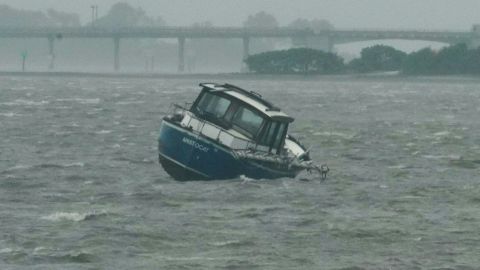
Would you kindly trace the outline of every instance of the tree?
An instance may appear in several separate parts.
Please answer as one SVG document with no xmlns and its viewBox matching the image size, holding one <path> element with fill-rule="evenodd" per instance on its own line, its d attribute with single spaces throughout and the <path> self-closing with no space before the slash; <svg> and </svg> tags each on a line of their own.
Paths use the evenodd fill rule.
<svg viewBox="0 0 480 270">
<path fill-rule="evenodd" d="M 419 75 L 425 75 L 434 73 L 435 65 L 435 61 L 436 53 L 429 48 L 425 48 L 416 52 L 413 52 L 408 55 L 405 60 L 402 67 L 402 71 L 404 74 Z"/>
<path fill-rule="evenodd" d="M 464 44 L 457 44 L 442 49 L 438 52 L 435 52 L 428 48 L 412 53 L 407 57 L 402 68 L 403 73 L 413 75 L 428 75 L 469 74 L 480 74 L 480 49 L 470 49 Z"/>
<path fill-rule="evenodd" d="M 301 18 L 299 18 L 291 22 L 288 26 L 290 28 L 301 30 L 310 30 L 311 28 L 311 23 L 309 20 Z"/>
<path fill-rule="evenodd" d="M 475 48 L 477 49 L 473 49 L 468 52 L 467 63 L 466 62 L 467 68 L 467 70 L 472 74 L 480 74 L 480 48 Z"/>
<path fill-rule="evenodd" d="M 38 11 L 19 10 L 10 7 L 6 5 L 0 5 L 0 27 L 39 27 L 56 26 L 58 22 L 55 17 L 47 17 L 47 15 L 42 12 Z M 75 14 L 68 14 L 62 13 L 64 18 L 71 17 L 70 19 L 75 20 L 75 17 L 79 16 Z M 60 14 L 60 12 L 55 12 L 55 14 Z"/>
<path fill-rule="evenodd" d="M 384 71 L 393 71 L 400 70 L 403 62 L 406 58 L 407 54 L 401 51 L 394 49 L 393 47 L 381 45 L 374 45 L 376 46 L 369 47 L 362 50 L 360 59 L 354 59 L 350 64 L 350 68 L 356 71 L 361 72 Z"/>
<path fill-rule="evenodd" d="M 344 67 L 343 59 L 335 54 L 323 52 L 323 51 L 306 48 L 296 48 L 287 50 L 265 52 L 250 56 L 245 61 L 249 68 L 251 70 L 257 73 L 278 74 L 329 74 L 340 73 Z"/>
<path fill-rule="evenodd" d="M 161 26 L 166 24 L 160 16 L 155 19 L 147 16 L 145 12 L 142 8 L 135 8 L 125 2 L 120 2 L 115 4 L 114 4 L 106 15 L 98 19 L 95 23 L 98 26 L 113 28 L 129 27 L 138 26 Z"/>
<path fill-rule="evenodd" d="M 247 19 L 244 23 L 244 27 L 249 28 L 257 28 L 270 29 L 278 27 L 278 23 L 275 17 L 274 16 L 263 11 L 262 11 L 253 15 L 249 15 Z"/>
<path fill-rule="evenodd" d="M 333 30 L 334 28 L 332 24 L 328 21 L 327 20 L 319 19 L 309 20 L 301 18 L 298 18 L 290 23 L 288 26 L 291 28 L 302 30 L 311 30 L 315 32 L 316 33 L 323 31 Z"/>
<path fill-rule="evenodd" d="M 468 49 L 466 44 L 459 44 L 447 47 L 446 47 L 439 51 L 439 53 L 435 57 L 435 69 L 436 73 L 443 74 L 464 74 L 468 72 L 467 68 L 468 56 Z"/>
<path fill-rule="evenodd" d="M 329 21 L 322 19 L 315 19 L 310 22 L 311 28 L 314 32 L 318 32 L 322 31 L 333 30 L 334 28 L 334 27 Z"/>
<path fill-rule="evenodd" d="M 60 12 L 53 9 L 48 9 L 47 12 L 48 17 L 56 26 L 67 27 L 75 27 L 80 26 L 80 22 L 79 15 L 74 13 L 70 13 Z"/>
<path fill-rule="evenodd" d="M 243 24 L 245 28 L 252 28 L 256 29 L 261 30 L 273 29 L 278 27 L 278 23 L 274 16 L 263 11 L 262 11 L 253 15 L 249 15 L 245 22 Z M 252 53 L 259 52 L 270 51 L 275 48 L 275 44 L 273 40 L 269 38 L 261 38 L 255 39 L 250 41 L 250 49 Z"/>
</svg>

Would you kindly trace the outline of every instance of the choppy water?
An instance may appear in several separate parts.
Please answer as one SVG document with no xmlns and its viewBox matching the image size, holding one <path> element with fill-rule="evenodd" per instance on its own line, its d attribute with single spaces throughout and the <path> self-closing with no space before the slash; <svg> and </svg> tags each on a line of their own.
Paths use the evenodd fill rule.
<svg viewBox="0 0 480 270">
<path fill-rule="evenodd" d="M 226 78 L 175 78 L 157 79 L 0 77 L 0 269 L 356 269 L 480 269 L 480 102 L 479 80 L 465 79 L 352 79 L 341 77 L 312 79 L 246 78 L 227 79 L 231 83 L 257 90 L 297 118 L 292 130 L 311 146 L 314 159 L 327 162 L 332 170 L 328 181 L 292 179 L 262 180 L 237 179 L 225 181 L 183 183 L 174 181 L 157 165 L 156 140 L 159 123 L 171 103 L 192 100 L 198 92 L 196 84 L 204 80 L 226 81 Z"/>
</svg>

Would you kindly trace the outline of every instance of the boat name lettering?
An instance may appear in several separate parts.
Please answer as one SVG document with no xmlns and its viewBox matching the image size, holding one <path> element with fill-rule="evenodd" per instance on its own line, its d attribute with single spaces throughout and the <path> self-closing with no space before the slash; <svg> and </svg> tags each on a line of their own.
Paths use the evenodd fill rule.
<svg viewBox="0 0 480 270">
<path fill-rule="evenodd" d="M 182 142 L 192 146 L 204 152 L 208 152 L 209 150 L 209 148 L 191 139 L 184 137 L 183 136 Z"/>
</svg>

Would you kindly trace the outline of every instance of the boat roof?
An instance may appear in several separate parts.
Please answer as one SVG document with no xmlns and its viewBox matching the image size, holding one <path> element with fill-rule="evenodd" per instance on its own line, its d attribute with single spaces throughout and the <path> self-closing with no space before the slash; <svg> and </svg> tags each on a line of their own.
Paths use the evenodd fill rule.
<svg viewBox="0 0 480 270">
<path fill-rule="evenodd" d="M 294 119 L 283 112 L 277 107 L 268 101 L 262 98 L 260 94 L 256 92 L 243 89 L 234 85 L 228 84 L 204 83 L 200 83 L 200 86 L 207 90 L 211 92 L 222 92 L 238 100 L 240 100 L 252 106 L 265 115 L 273 120 L 284 122 L 293 122 Z"/>
</svg>

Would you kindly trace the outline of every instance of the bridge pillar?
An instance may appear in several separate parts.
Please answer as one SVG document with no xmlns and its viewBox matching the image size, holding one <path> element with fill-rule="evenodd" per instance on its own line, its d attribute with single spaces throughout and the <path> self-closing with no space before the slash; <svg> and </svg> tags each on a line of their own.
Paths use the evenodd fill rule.
<svg viewBox="0 0 480 270">
<path fill-rule="evenodd" d="M 119 71 L 120 67 L 119 51 L 120 49 L 120 39 L 119 37 L 115 37 L 114 40 L 114 71 Z"/>
<path fill-rule="evenodd" d="M 480 47 L 480 25 L 478 24 L 477 24 L 472 27 L 472 37 L 470 41 L 468 43 L 469 48 L 472 49 L 476 49 Z"/>
<path fill-rule="evenodd" d="M 246 61 L 250 54 L 249 52 L 249 48 L 250 38 L 248 37 L 244 37 L 243 40 L 243 51 L 242 68 L 242 72 L 248 72 L 248 66 L 245 61 Z"/>
<path fill-rule="evenodd" d="M 185 64 L 185 58 L 184 54 L 185 48 L 185 37 L 181 37 L 179 38 L 178 39 L 178 71 L 179 73 L 183 73 L 184 72 Z"/>
<path fill-rule="evenodd" d="M 49 70 L 53 70 L 54 68 L 55 59 L 54 44 L 55 38 L 53 37 L 48 37 L 48 45 L 50 61 L 49 66 L 48 65 Z"/>
</svg>

